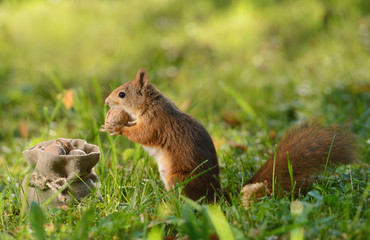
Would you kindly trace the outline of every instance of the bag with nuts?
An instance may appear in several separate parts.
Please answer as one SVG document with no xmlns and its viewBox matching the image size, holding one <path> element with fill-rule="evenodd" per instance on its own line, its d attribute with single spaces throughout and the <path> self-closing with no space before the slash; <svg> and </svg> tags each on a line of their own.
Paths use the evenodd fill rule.
<svg viewBox="0 0 370 240">
<path fill-rule="evenodd" d="M 74 200 L 78 200 L 90 194 L 91 192 L 100 187 L 100 182 L 93 168 L 98 162 L 100 158 L 100 151 L 98 146 L 92 144 L 88 144 L 85 140 L 77 139 L 65 139 L 61 138 L 54 141 L 50 141 L 42 142 L 23 152 L 23 156 L 27 161 L 33 172 L 26 176 L 22 183 L 21 196 L 22 202 L 25 198 L 30 205 L 33 200 L 41 204 L 49 200 L 55 206 L 66 204 Z"/>
</svg>

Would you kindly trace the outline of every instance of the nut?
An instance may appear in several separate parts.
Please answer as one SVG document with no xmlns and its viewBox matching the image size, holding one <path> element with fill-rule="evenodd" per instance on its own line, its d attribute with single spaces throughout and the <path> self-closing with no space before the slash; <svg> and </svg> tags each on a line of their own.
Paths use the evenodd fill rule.
<svg viewBox="0 0 370 240">
<path fill-rule="evenodd" d="M 68 155 L 86 155 L 86 154 L 83 150 L 79 149 L 75 149 L 71 151 L 70 151 Z"/>
<path fill-rule="evenodd" d="M 129 121 L 129 115 L 126 111 L 119 109 L 110 109 L 107 113 L 105 120 L 105 124 L 109 123 L 113 124 L 112 123 L 120 125 L 128 125 Z"/>
<path fill-rule="evenodd" d="M 65 149 L 66 154 L 67 154 L 74 149 L 73 148 L 73 147 L 70 141 L 71 140 L 60 138 L 56 140 L 53 144 L 55 144 L 60 146 Z"/>
<path fill-rule="evenodd" d="M 64 148 L 60 146 L 53 143 L 54 144 L 52 144 L 47 147 L 46 147 L 44 151 L 52 154 L 59 155 L 66 155 L 66 152 Z"/>
</svg>

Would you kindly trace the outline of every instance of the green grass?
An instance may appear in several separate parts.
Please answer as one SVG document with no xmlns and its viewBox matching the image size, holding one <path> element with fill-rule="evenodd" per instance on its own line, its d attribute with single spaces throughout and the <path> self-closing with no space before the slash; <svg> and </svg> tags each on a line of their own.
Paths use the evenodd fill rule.
<svg viewBox="0 0 370 240">
<path fill-rule="evenodd" d="M 302 234 L 308 239 L 366 239 L 369 234 L 370 148 L 370 41 L 369 2 L 364 0 L 322 1 L 316 0 L 288 1 L 195 1 L 191 3 L 185 0 L 175 1 L 10 1 L 0 1 L 0 239 L 131 239 L 161 239 L 166 236 L 184 239 L 208 239 L 217 237 L 223 239 L 256 239 L 285 239 Z M 181 108 L 201 121 L 213 137 L 219 158 L 222 186 L 232 192 L 231 205 L 220 201 L 219 206 L 202 205 L 179 196 L 178 191 L 166 192 L 160 179 L 155 161 L 144 152 L 141 147 L 122 137 L 112 137 L 98 131 L 107 110 L 103 100 L 111 90 L 134 77 L 137 69 L 145 67 L 152 82 Z M 339 168 L 333 173 L 319 179 L 307 195 L 297 197 L 304 204 L 301 214 L 291 214 L 291 196 L 265 198 L 253 204 L 247 212 L 241 205 L 238 193 L 243 185 L 274 151 L 277 141 L 291 125 L 306 119 L 317 119 L 326 124 L 338 123 L 345 125 L 358 135 L 360 164 Z M 102 183 L 101 192 L 103 204 L 95 194 L 77 204 L 71 204 L 67 209 L 42 207 L 33 204 L 28 211 L 20 199 L 20 183 L 30 170 L 20 153 L 39 142 L 59 138 L 83 138 L 101 148 L 101 159 L 95 169 Z M 60 99 L 70 88 L 74 93 L 73 107 L 69 110 Z"/>
</svg>

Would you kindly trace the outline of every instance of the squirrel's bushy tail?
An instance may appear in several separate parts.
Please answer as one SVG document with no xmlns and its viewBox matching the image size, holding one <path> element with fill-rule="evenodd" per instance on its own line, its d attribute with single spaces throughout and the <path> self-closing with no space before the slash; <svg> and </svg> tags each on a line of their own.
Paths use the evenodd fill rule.
<svg viewBox="0 0 370 240">
<path fill-rule="evenodd" d="M 280 194 L 284 192 L 291 192 L 291 180 L 288 167 L 288 157 L 293 170 L 293 184 L 295 181 L 295 186 L 294 191 L 296 195 L 298 192 L 305 193 L 314 181 L 313 176 L 316 176 L 324 171 L 326 164 L 332 166 L 356 162 L 357 148 L 356 139 L 355 135 L 350 132 L 346 129 L 340 126 L 335 125 L 324 127 L 318 123 L 312 122 L 306 122 L 296 127 L 292 127 L 282 139 L 278 145 L 275 162 L 275 193 Z M 264 165 L 258 171 L 246 184 L 263 182 L 266 185 L 270 193 L 272 193 L 272 183 L 274 163 L 274 154 L 272 154 Z"/>
</svg>

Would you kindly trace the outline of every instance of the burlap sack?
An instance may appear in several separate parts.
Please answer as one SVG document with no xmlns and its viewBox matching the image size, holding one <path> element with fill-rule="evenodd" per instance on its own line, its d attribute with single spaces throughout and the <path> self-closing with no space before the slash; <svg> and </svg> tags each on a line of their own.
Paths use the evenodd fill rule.
<svg viewBox="0 0 370 240">
<path fill-rule="evenodd" d="M 33 172 L 25 177 L 22 183 L 21 196 L 22 202 L 25 197 L 30 205 L 33 200 L 41 204 L 48 200 L 54 195 L 57 195 L 51 200 L 52 205 L 57 206 L 63 204 L 67 204 L 75 199 L 77 200 L 89 194 L 95 189 L 100 187 L 100 183 L 98 178 L 93 169 L 100 158 L 100 151 L 98 146 L 89 144 L 84 140 L 78 139 L 70 139 L 71 143 L 74 149 L 82 149 L 87 155 L 58 155 L 43 151 L 40 147 L 46 148 L 55 141 L 50 141 L 42 142 L 23 152 L 23 156 L 27 161 Z M 66 188 L 59 193 L 58 192 L 61 188 Z"/>
</svg>

